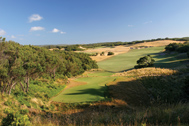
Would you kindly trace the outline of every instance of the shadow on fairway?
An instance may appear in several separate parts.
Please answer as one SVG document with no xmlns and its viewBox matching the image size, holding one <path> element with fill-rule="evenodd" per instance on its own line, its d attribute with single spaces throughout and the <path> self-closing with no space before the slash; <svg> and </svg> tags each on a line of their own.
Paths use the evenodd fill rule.
<svg viewBox="0 0 189 126">
<path fill-rule="evenodd" d="M 90 94 L 90 95 L 104 97 L 104 95 L 105 87 L 101 87 L 100 89 L 95 89 L 91 88 L 82 90 L 77 90 L 77 93 L 69 93 L 64 95 L 80 95 L 84 94 L 82 95 L 86 94 Z"/>
</svg>

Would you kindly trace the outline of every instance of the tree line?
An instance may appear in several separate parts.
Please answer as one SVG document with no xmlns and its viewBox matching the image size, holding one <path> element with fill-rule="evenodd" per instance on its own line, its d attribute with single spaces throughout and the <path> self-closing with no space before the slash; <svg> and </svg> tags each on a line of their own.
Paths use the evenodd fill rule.
<svg viewBox="0 0 189 126">
<path fill-rule="evenodd" d="M 177 38 L 169 38 L 168 37 L 164 38 L 151 39 L 145 40 L 141 40 L 129 42 L 124 42 L 118 41 L 120 42 L 105 42 L 99 43 L 85 44 L 77 45 L 79 44 L 73 45 L 48 45 L 42 46 L 48 49 L 56 48 L 60 49 L 63 48 L 67 51 L 80 51 L 84 50 L 78 47 L 81 46 L 85 48 L 92 48 L 104 46 L 112 47 L 122 45 L 130 45 L 139 43 L 150 42 L 161 40 L 167 40 L 182 41 L 189 41 L 189 37 Z"/>
<path fill-rule="evenodd" d="M 30 80 L 35 79 L 39 77 L 49 77 L 53 79 L 62 77 L 62 78 L 74 76 L 81 74 L 86 70 L 89 70 L 93 68 L 98 68 L 96 62 L 91 59 L 87 54 L 81 53 L 77 53 L 66 51 L 50 51 L 46 48 L 28 45 L 21 45 L 12 41 L 6 41 L 2 38 L 0 38 L 0 89 L 1 93 L 11 94 L 11 90 L 17 85 L 19 85 L 21 90 L 24 92 L 28 92 L 29 90 Z"/>
</svg>

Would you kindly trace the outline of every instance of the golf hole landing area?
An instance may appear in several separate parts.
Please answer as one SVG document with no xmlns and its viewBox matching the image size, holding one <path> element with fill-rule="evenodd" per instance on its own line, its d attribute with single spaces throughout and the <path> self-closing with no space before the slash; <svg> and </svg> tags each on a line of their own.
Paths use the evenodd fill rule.
<svg viewBox="0 0 189 126">
<path fill-rule="evenodd" d="M 73 86 L 64 90 L 58 95 L 56 97 L 52 98 L 52 102 L 53 101 L 68 103 L 86 102 L 91 102 L 95 101 L 104 100 L 105 99 L 104 94 L 105 88 L 105 84 L 109 82 L 114 80 L 115 78 L 116 77 L 104 76 L 98 77 L 98 76 L 96 77 L 86 77 L 78 78 L 74 80 L 74 83 L 79 82 L 77 83 L 81 83 L 82 82 L 86 84 Z M 72 82 L 71 80 L 70 85 Z"/>
</svg>

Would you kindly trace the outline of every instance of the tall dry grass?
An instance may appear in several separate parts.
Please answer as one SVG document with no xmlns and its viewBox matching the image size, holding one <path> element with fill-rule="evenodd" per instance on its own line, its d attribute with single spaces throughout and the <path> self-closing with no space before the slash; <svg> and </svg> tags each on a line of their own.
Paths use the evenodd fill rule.
<svg viewBox="0 0 189 126">
<path fill-rule="evenodd" d="M 132 77 L 136 77 L 151 76 L 159 76 L 170 75 L 174 74 L 178 72 L 177 70 L 173 70 L 164 68 L 159 68 L 151 67 L 153 68 L 148 68 L 134 69 L 126 72 L 118 73 L 117 73 L 111 76 L 123 76 Z"/>
<path fill-rule="evenodd" d="M 42 115 L 34 116 L 33 116 L 32 120 L 32 124 L 36 126 L 49 126 L 53 125 L 60 126 L 64 125 L 69 126 L 92 126 L 96 125 L 101 126 L 138 126 L 145 125 L 150 126 L 161 125 L 159 126 L 166 125 L 188 125 L 189 123 L 188 119 L 189 113 L 189 104 L 184 104 L 180 103 L 176 105 L 170 105 L 172 104 L 166 105 L 159 105 L 146 108 L 134 109 L 126 107 L 105 106 L 101 105 L 93 105 L 89 106 L 81 111 L 78 109 L 72 110 L 72 112 L 56 113 L 47 112 Z"/>
</svg>

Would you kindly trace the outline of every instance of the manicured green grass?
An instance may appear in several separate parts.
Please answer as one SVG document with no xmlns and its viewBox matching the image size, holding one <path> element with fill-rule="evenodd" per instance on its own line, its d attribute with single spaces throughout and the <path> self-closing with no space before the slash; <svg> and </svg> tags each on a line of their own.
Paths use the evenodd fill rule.
<svg viewBox="0 0 189 126">
<path fill-rule="evenodd" d="M 76 79 L 75 81 L 86 82 L 87 82 L 87 84 L 73 87 L 65 90 L 57 96 L 52 99 L 54 101 L 62 102 L 67 103 L 86 102 L 89 102 L 103 100 L 105 99 L 104 94 L 105 88 L 105 84 L 109 82 L 114 80 L 117 77 L 102 76 L 100 77 L 85 77 Z M 108 73 L 103 73 L 106 74 Z"/>
<path fill-rule="evenodd" d="M 92 72 L 88 74 L 89 77 L 100 76 L 110 76 L 114 74 L 115 73 L 107 72 L 95 71 L 96 72 Z"/>
<path fill-rule="evenodd" d="M 150 47 L 152 48 L 138 49 L 134 49 L 129 51 L 128 53 L 117 55 L 113 57 L 103 61 L 98 62 L 99 69 L 100 68 L 108 71 L 115 72 L 119 72 L 128 70 L 133 69 L 136 64 L 137 66 L 136 62 L 139 58 L 143 56 L 148 55 L 148 54 L 152 56 L 155 60 L 156 61 L 154 65 L 155 67 L 168 68 L 174 68 L 183 64 L 183 61 L 189 60 L 188 59 L 186 55 L 187 54 L 177 57 L 181 54 L 162 54 L 163 51 L 165 47 Z"/>
<path fill-rule="evenodd" d="M 118 72 L 131 69 L 136 65 L 136 61 L 141 57 L 148 54 L 153 53 L 158 53 L 162 51 L 163 51 L 164 47 L 150 47 L 152 48 L 139 49 L 135 49 L 131 50 L 127 53 L 122 54 L 114 56 L 114 57 L 107 59 L 103 61 L 98 62 L 98 64 L 99 68 L 109 71 Z"/>
</svg>

